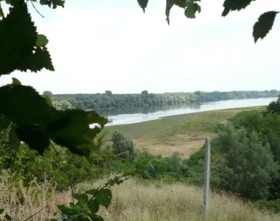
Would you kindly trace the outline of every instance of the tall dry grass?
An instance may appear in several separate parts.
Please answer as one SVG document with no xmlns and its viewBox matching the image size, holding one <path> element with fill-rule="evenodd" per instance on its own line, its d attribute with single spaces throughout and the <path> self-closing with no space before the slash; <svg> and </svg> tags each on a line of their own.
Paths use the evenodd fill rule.
<svg viewBox="0 0 280 221">
<path fill-rule="evenodd" d="M 196 221 L 205 220 L 203 213 L 202 200 L 202 189 L 184 184 L 178 183 L 168 184 L 164 183 L 147 181 L 145 182 L 131 179 L 118 186 L 113 187 L 113 196 L 112 203 L 108 210 L 102 208 L 100 212 L 106 221 Z M 31 182 L 29 187 L 24 187 L 21 182 L 14 183 L 12 176 L 3 174 L 0 178 L 0 208 L 4 208 L 7 213 L 18 220 L 24 220 L 39 211 L 31 220 L 36 221 L 49 220 L 54 217 L 57 211 L 56 205 L 69 202 L 72 200 L 70 192 L 59 193 L 55 191 L 55 187 L 46 181 L 39 185 L 35 180 Z M 239 199 L 233 196 L 212 193 L 210 197 L 209 214 L 207 221 L 280 221 L 280 214 L 272 214 L 260 211 L 243 202 Z M 101 184 L 102 180 L 94 183 L 86 183 L 78 186 L 78 191 L 95 187 Z"/>
<path fill-rule="evenodd" d="M 54 215 L 57 211 L 55 204 L 57 195 L 55 189 L 57 189 L 46 180 L 42 183 L 38 184 L 35 178 L 27 187 L 24 186 L 22 181 L 18 180 L 15 174 L 8 173 L 7 171 L 2 171 L 0 178 L 0 208 L 5 209 L 5 211 L 0 219 L 7 213 L 12 217 L 17 220 L 24 220 L 34 215 L 30 220 L 36 221 L 49 220 L 54 217 Z"/>
<path fill-rule="evenodd" d="M 112 203 L 108 210 L 102 210 L 101 213 L 105 220 L 112 221 L 196 221 L 205 220 L 203 212 L 203 197 L 202 189 L 184 184 L 176 183 L 177 184 L 149 183 L 138 182 L 132 179 L 127 181 L 119 186 L 113 187 L 113 198 Z M 280 214 L 277 215 L 266 212 L 260 211 L 243 202 L 243 201 L 233 196 L 212 193 L 210 197 L 209 208 L 209 214 L 206 221 L 280 221 Z"/>
</svg>

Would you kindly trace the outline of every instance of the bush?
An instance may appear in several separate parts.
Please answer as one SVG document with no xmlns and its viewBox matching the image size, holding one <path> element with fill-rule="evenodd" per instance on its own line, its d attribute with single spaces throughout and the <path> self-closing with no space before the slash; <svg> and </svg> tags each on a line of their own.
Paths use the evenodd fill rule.
<svg viewBox="0 0 280 221">
<path fill-rule="evenodd" d="M 280 213 L 280 199 L 276 199 L 278 200 L 272 200 L 270 201 L 266 200 L 262 200 L 256 201 L 253 205 L 260 209 L 268 210 L 273 212 L 276 213 Z"/>
<path fill-rule="evenodd" d="M 136 155 L 134 149 L 134 145 L 132 141 L 125 138 L 123 134 L 118 131 L 115 131 L 112 135 L 112 144 L 113 152 L 116 156 L 116 159 L 121 162 L 129 161 L 133 161 L 134 160 Z"/>
</svg>

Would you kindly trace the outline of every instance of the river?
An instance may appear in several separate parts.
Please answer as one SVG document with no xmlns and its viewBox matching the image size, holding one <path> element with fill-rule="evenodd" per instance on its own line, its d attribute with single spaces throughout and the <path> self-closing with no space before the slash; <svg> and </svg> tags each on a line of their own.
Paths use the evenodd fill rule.
<svg viewBox="0 0 280 221">
<path fill-rule="evenodd" d="M 107 116 L 110 122 L 105 126 L 110 126 L 117 125 L 137 123 L 147 121 L 159 119 L 163 117 L 183 114 L 201 112 L 206 111 L 226 109 L 237 108 L 247 107 L 262 106 L 267 105 L 271 102 L 276 100 L 278 98 L 275 97 L 271 98 L 261 98 L 253 99 L 231 100 L 213 102 L 209 102 L 195 105 L 181 107 L 179 108 L 164 110 L 160 110 L 153 112 L 144 113 L 122 114 Z"/>
</svg>

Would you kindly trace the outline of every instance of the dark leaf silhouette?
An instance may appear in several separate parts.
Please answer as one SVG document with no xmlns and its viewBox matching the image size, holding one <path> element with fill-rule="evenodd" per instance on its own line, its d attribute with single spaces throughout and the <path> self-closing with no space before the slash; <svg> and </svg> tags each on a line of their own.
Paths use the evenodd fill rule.
<svg viewBox="0 0 280 221">
<path fill-rule="evenodd" d="M 239 10 L 246 8 L 252 1 L 256 1 L 254 0 L 225 0 L 223 5 L 224 7 L 224 9 L 222 13 L 222 16 L 226 16 L 230 11 Z"/>
<path fill-rule="evenodd" d="M 271 29 L 273 25 L 275 18 L 278 12 L 274 11 L 271 11 L 263 13 L 260 17 L 259 17 L 257 22 L 255 24 L 253 28 L 253 34 L 254 40 L 256 43 L 258 39 L 261 39 L 265 37 Z"/>
<path fill-rule="evenodd" d="M 145 8 L 147 7 L 148 1 L 149 0 L 138 0 L 138 3 L 145 13 Z"/>
</svg>

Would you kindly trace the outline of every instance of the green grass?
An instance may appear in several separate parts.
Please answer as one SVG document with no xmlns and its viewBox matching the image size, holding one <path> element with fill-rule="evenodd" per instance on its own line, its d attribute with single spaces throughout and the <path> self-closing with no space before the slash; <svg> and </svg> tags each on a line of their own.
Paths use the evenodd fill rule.
<svg viewBox="0 0 280 221">
<path fill-rule="evenodd" d="M 115 130 L 119 130 L 126 136 L 133 138 L 141 137 L 152 138 L 157 138 L 163 136 L 171 136 L 175 134 L 182 133 L 204 133 L 215 132 L 217 124 L 221 123 L 232 117 L 238 113 L 242 111 L 246 111 L 256 109 L 264 109 L 261 107 L 251 107 L 249 108 L 245 108 L 231 109 L 212 111 L 179 115 L 172 116 L 166 117 L 156 120 L 132 124 L 111 126 L 106 128 L 105 130 L 110 133 Z"/>
<path fill-rule="evenodd" d="M 204 139 L 207 137 L 213 138 L 216 136 L 217 126 L 242 111 L 247 111 L 257 109 L 264 109 L 264 107 L 251 107 L 247 108 L 229 109 L 188 114 L 178 115 L 166 117 L 156 120 L 132 124 L 112 126 L 105 128 L 105 130 L 108 134 L 108 138 L 110 137 L 113 131 L 118 130 L 122 132 L 127 137 L 131 139 L 135 143 L 136 149 L 146 149 L 152 153 L 156 154 L 169 155 L 176 151 L 180 152 L 185 157 L 187 157 L 203 145 Z"/>
</svg>

